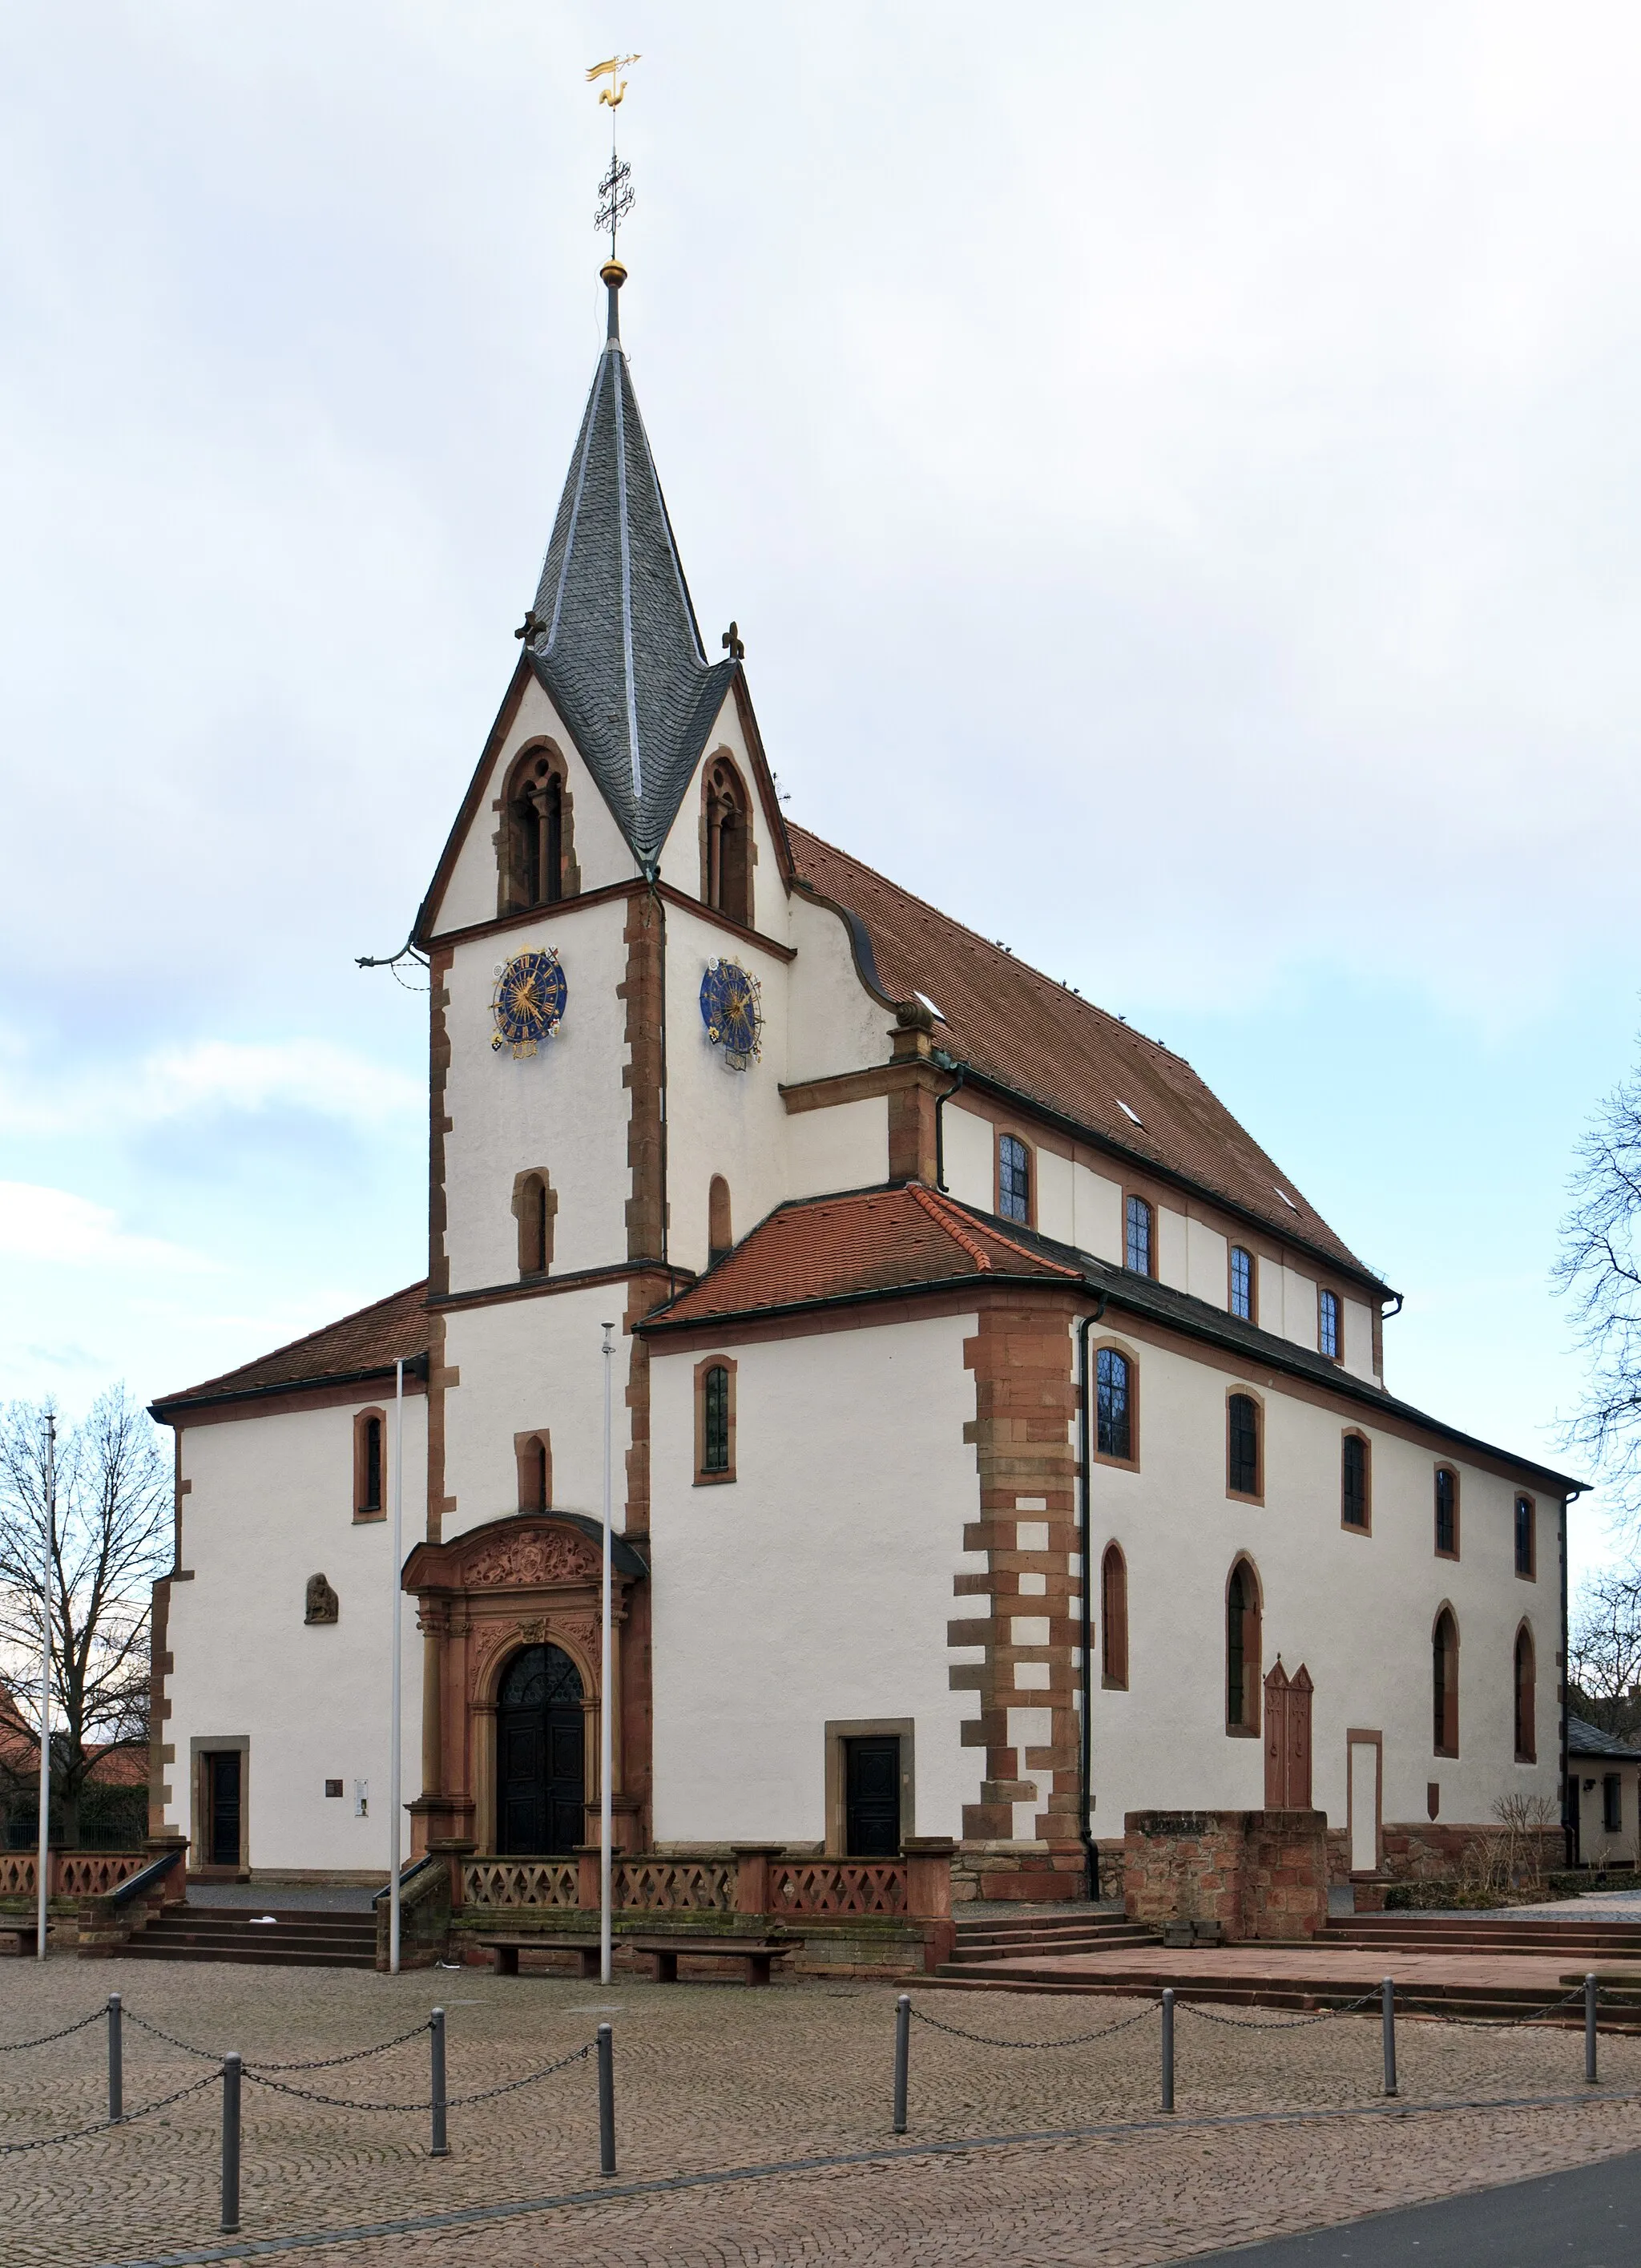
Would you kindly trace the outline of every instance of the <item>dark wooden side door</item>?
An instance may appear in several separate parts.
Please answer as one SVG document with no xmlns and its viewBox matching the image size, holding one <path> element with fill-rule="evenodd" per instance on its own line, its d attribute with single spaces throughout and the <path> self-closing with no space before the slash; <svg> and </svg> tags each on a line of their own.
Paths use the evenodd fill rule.
<svg viewBox="0 0 1641 2268">
<path fill-rule="evenodd" d="M 886 1859 L 898 1856 L 901 1846 L 901 1794 L 900 1739 L 895 1736 L 862 1736 L 845 1739 L 846 1837 L 848 1856 L 862 1859 Z"/>
<path fill-rule="evenodd" d="M 239 1867 L 241 1857 L 241 1754 L 238 1749 L 206 1752 L 203 1758 L 206 1822 L 207 1863 L 213 1867 Z"/>
<path fill-rule="evenodd" d="M 517 1655 L 505 1674 L 497 1705 L 497 1850 L 510 1855 L 564 1855 L 585 1840 L 583 1688 L 574 1665 L 560 1648 L 549 1645 L 527 1647 Z"/>
</svg>

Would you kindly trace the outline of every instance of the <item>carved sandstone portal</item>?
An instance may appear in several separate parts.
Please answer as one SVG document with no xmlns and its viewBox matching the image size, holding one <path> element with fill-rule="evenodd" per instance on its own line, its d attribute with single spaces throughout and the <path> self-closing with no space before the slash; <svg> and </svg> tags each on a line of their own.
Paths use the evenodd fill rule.
<svg viewBox="0 0 1641 2268">
<path fill-rule="evenodd" d="M 554 1646 L 568 1656 L 579 1677 L 583 1699 L 586 1843 L 597 1843 L 600 1825 L 600 1531 L 597 1522 L 565 1513 L 508 1516 L 442 1543 L 417 1544 L 405 1565 L 403 1587 L 416 1597 L 423 1642 L 423 1793 L 411 1806 L 414 1855 L 435 1850 L 487 1858 L 497 1852 L 497 1716 L 498 1695 L 508 1666 L 526 1646 Z M 625 1538 L 614 1538 L 613 1556 L 613 1840 L 617 1851 L 643 1849 L 648 1832 L 649 1598 L 646 1562 Z"/>
</svg>

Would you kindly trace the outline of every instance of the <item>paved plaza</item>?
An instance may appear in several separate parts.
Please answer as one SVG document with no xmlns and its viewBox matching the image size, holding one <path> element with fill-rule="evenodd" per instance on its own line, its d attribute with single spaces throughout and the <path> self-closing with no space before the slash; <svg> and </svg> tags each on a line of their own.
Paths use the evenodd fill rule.
<svg viewBox="0 0 1641 2268">
<path fill-rule="evenodd" d="M 600 2182 L 594 2072 L 589 2058 L 541 2083 L 450 2114 L 451 2157 L 430 2159 L 425 2111 L 336 2109 L 247 2080 L 241 2239 L 218 2236 L 218 2088 L 114 2131 L 0 2158 L 0 2261 L 59 2267 L 254 2256 L 269 2241 L 337 2232 L 320 2244 L 273 2254 L 365 2268 L 367 2264 L 672 2264 L 1097 2263 L 1135 2268 L 1600 2159 L 1641 2146 L 1641 2038 L 1602 2036 L 1603 2086 L 1584 2088 L 1581 2035 L 1407 2021 L 1400 2027 L 1401 2105 L 1382 2103 L 1377 2021 L 1180 2010 L 1176 2118 L 1158 2117 L 1159 2014 L 1152 2002 L 916 1991 L 915 2006 L 942 2022 L 1012 2041 L 1056 2040 L 1127 2023 L 1090 2045 L 988 2046 L 914 2025 L 909 2136 L 897 2145 L 890 2129 L 894 1989 L 852 1982 L 659 1986 L 623 1977 L 610 1990 L 555 1977 L 503 1979 L 476 1970 L 406 1974 L 57 1959 L 0 1967 L 0 2139 L 8 2144 L 92 2123 L 104 2110 L 105 2037 L 100 2021 L 52 2045 L 9 2055 L 4 2046 L 73 2021 L 118 1989 L 128 2007 L 126 2101 L 133 2111 L 210 2073 L 210 2066 L 141 2029 L 138 2017 L 205 2050 L 238 2049 L 252 2068 L 349 2052 L 416 2025 L 437 2000 L 448 2009 L 452 2098 L 503 2082 L 588 2043 L 602 2016 L 614 2027 L 620 2172 Z M 281 2076 L 285 2085 L 364 2102 L 425 2100 L 428 2045 L 423 2035 L 380 2058 Z M 466 2213 L 441 2228 L 401 2225 Z"/>
</svg>

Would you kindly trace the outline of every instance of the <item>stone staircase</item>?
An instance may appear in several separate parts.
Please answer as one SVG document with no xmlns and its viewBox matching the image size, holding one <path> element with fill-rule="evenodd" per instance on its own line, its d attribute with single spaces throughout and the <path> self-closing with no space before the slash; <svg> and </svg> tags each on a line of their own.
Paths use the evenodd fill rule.
<svg viewBox="0 0 1641 2268">
<path fill-rule="evenodd" d="M 936 1972 L 944 1978 L 961 1979 L 979 1970 L 990 1978 L 1015 1974 L 1018 1963 L 1028 1966 L 1044 1955 L 1107 1954 L 1128 1947 L 1153 1946 L 1158 1933 L 1120 1914 L 1085 1905 L 1080 1910 L 1061 1906 L 1052 1912 L 956 1919 L 956 1943 L 952 1958 Z"/>
<path fill-rule="evenodd" d="M 376 1926 L 372 1913 L 273 1910 L 273 1921 L 259 1920 L 254 1910 L 239 1907 L 210 1907 L 188 1904 L 167 1907 L 121 1948 L 121 1955 L 132 1958 L 375 1969 Z"/>
<path fill-rule="evenodd" d="M 1389 1955 L 1394 1951 L 1492 1955 L 1567 1955 L 1566 1966 L 1600 1969 L 1607 1959 L 1641 1962 L 1641 1924 L 1500 1915 L 1497 1919 L 1471 1914 L 1414 1915 L 1392 1913 L 1330 1918 L 1314 1940 L 1315 1945 Z"/>
</svg>

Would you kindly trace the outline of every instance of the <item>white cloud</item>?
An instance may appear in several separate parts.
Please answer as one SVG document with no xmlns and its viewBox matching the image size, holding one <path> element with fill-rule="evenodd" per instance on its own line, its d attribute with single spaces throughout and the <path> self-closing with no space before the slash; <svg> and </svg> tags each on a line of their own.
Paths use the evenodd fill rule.
<svg viewBox="0 0 1641 2268">
<path fill-rule="evenodd" d="M 300 1110 L 370 1131 L 425 1108 L 425 1087 L 416 1079 L 326 1041 L 298 1039 L 261 1042 L 204 1042 L 158 1050 L 128 1071 L 106 1062 L 67 1079 L 32 1078 L 13 1062 L 0 1084 L 0 1129 L 17 1134 L 64 1133 L 99 1122 L 130 1131 L 220 1110 L 251 1115 L 274 1109 Z"/>
<path fill-rule="evenodd" d="M 0 1251 L 11 1258 L 70 1267 L 139 1266 L 190 1272 L 205 1270 L 211 1264 L 200 1256 L 166 1241 L 129 1234 L 121 1229 L 115 1212 L 68 1191 L 40 1184 L 0 1181 Z"/>
</svg>

